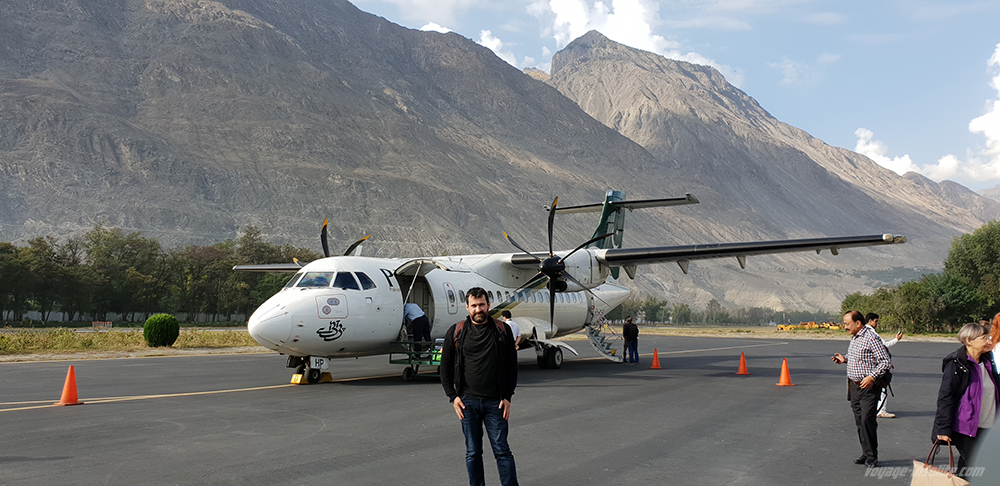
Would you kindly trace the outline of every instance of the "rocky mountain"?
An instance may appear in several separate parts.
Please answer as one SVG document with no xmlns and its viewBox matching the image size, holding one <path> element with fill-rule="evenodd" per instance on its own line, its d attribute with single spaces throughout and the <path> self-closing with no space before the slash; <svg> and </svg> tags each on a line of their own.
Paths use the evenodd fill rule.
<svg viewBox="0 0 1000 486">
<path fill-rule="evenodd" d="M 976 192 L 980 195 L 987 198 L 1000 201 L 1000 184 L 991 188 L 981 190 Z"/>
<path fill-rule="evenodd" d="M 682 226 L 696 227 L 710 217 L 722 238 L 780 238 L 816 234 L 842 234 L 884 231 L 911 235 L 903 259 L 890 256 L 873 264 L 870 255 L 849 256 L 864 271 L 884 265 L 920 266 L 943 260 L 950 240 L 957 232 L 970 231 L 1000 213 L 996 204 L 956 184 L 899 176 L 857 153 L 827 145 L 805 132 L 777 121 L 745 93 L 731 85 L 713 68 L 671 60 L 612 42 L 597 32 L 591 32 L 574 41 L 554 56 L 549 82 L 595 118 L 645 147 L 658 161 L 657 171 L 664 177 L 694 181 L 710 189 L 699 196 L 703 204 L 688 216 L 679 216 Z M 731 278 L 739 282 L 746 278 L 734 274 Z M 798 263 L 815 268 L 817 263 Z M 727 297 L 735 291 L 725 290 Z"/>
<path fill-rule="evenodd" d="M 978 218 L 984 222 L 997 219 L 1000 215 L 1000 201 L 983 194 L 977 193 L 958 183 L 948 180 L 936 183 L 922 175 L 912 172 L 907 172 L 903 177 L 926 189 L 932 193 L 955 205 L 969 210 Z"/>
<path fill-rule="evenodd" d="M 454 34 L 413 31 L 366 13 L 343 0 L 87 0 L 0 0 L 0 225 L 0 240 L 81 233 L 100 223 L 141 231 L 170 245 L 220 242 L 247 225 L 257 226 L 270 241 L 317 247 L 319 223 L 330 216 L 332 241 L 345 245 L 372 232 L 364 254 L 402 256 L 511 251 L 500 232 L 506 230 L 530 248 L 544 247 L 544 205 L 558 194 L 563 205 L 596 202 L 608 188 L 623 189 L 632 199 L 696 194 L 702 205 L 630 214 L 625 240 L 631 246 L 886 232 L 908 234 L 911 243 L 903 247 L 752 259 L 744 272 L 734 262 L 698 262 L 688 276 L 667 264 L 644 268 L 632 286 L 667 298 L 701 305 L 714 296 L 728 305 L 833 309 L 845 293 L 890 283 L 898 269 L 938 268 L 951 237 L 981 225 L 981 217 L 911 180 L 896 176 L 857 154 L 830 146 L 778 121 L 709 68 L 680 63 L 617 45 L 593 33 L 573 43 L 554 58 L 550 85 L 516 70 L 473 41 Z M 557 219 L 556 244 L 569 248 L 589 237 L 596 222 L 580 215 Z"/>
</svg>

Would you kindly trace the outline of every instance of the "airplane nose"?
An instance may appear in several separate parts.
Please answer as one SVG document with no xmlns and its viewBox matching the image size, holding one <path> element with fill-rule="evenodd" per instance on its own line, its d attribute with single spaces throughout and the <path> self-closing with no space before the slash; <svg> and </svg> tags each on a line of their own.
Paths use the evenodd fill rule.
<svg viewBox="0 0 1000 486">
<path fill-rule="evenodd" d="M 292 318 L 286 306 L 282 305 L 276 305 L 269 308 L 260 308 L 248 319 L 248 333 L 260 344 L 271 349 L 277 350 L 287 341 L 292 329 Z"/>
</svg>

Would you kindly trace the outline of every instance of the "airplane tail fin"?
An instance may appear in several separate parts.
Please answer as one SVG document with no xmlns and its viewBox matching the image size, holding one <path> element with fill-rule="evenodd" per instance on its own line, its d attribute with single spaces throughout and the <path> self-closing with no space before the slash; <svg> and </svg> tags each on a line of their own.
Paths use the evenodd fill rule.
<svg viewBox="0 0 1000 486">
<path fill-rule="evenodd" d="M 624 192 L 616 190 L 610 190 L 606 193 L 604 202 L 600 203 L 556 208 L 557 213 L 570 214 L 592 212 L 601 212 L 600 220 L 593 236 L 595 238 L 605 234 L 611 235 L 590 245 L 589 248 L 610 249 L 622 247 L 625 215 L 625 209 L 631 210 L 645 208 L 673 206 L 699 203 L 698 199 L 689 193 L 685 197 L 660 199 L 626 201 Z M 635 278 L 636 266 L 626 266 L 625 269 L 630 278 Z M 611 271 L 613 278 L 619 278 L 620 267 L 612 267 Z"/>
</svg>

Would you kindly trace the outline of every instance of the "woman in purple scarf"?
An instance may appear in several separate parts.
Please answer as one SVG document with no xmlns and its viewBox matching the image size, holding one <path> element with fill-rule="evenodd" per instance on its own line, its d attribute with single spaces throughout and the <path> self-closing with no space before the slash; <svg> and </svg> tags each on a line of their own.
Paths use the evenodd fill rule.
<svg viewBox="0 0 1000 486">
<path fill-rule="evenodd" d="M 959 341 L 964 345 L 943 359 L 943 375 L 937 403 L 937 408 L 932 439 L 949 440 L 955 445 L 960 454 L 957 466 L 960 473 L 970 465 L 971 458 L 975 457 L 977 445 L 995 422 L 997 410 L 1000 406 L 1000 389 L 997 385 L 997 372 L 994 368 L 991 350 L 993 346 L 989 328 L 977 323 L 965 324 L 958 334 Z"/>
</svg>

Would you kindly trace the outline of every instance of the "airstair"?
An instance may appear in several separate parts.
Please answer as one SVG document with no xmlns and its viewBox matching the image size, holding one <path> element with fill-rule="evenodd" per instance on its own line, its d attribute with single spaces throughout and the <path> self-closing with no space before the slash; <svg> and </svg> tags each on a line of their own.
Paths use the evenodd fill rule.
<svg viewBox="0 0 1000 486">
<path fill-rule="evenodd" d="M 621 363 L 624 360 L 623 337 L 618 333 L 613 330 L 607 320 L 600 318 L 585 327 L 590 343 L 599 354 L 612 361 Z M 622 349 L 622 355 L 617 354 L 618 348 Z"/>
</svg>

